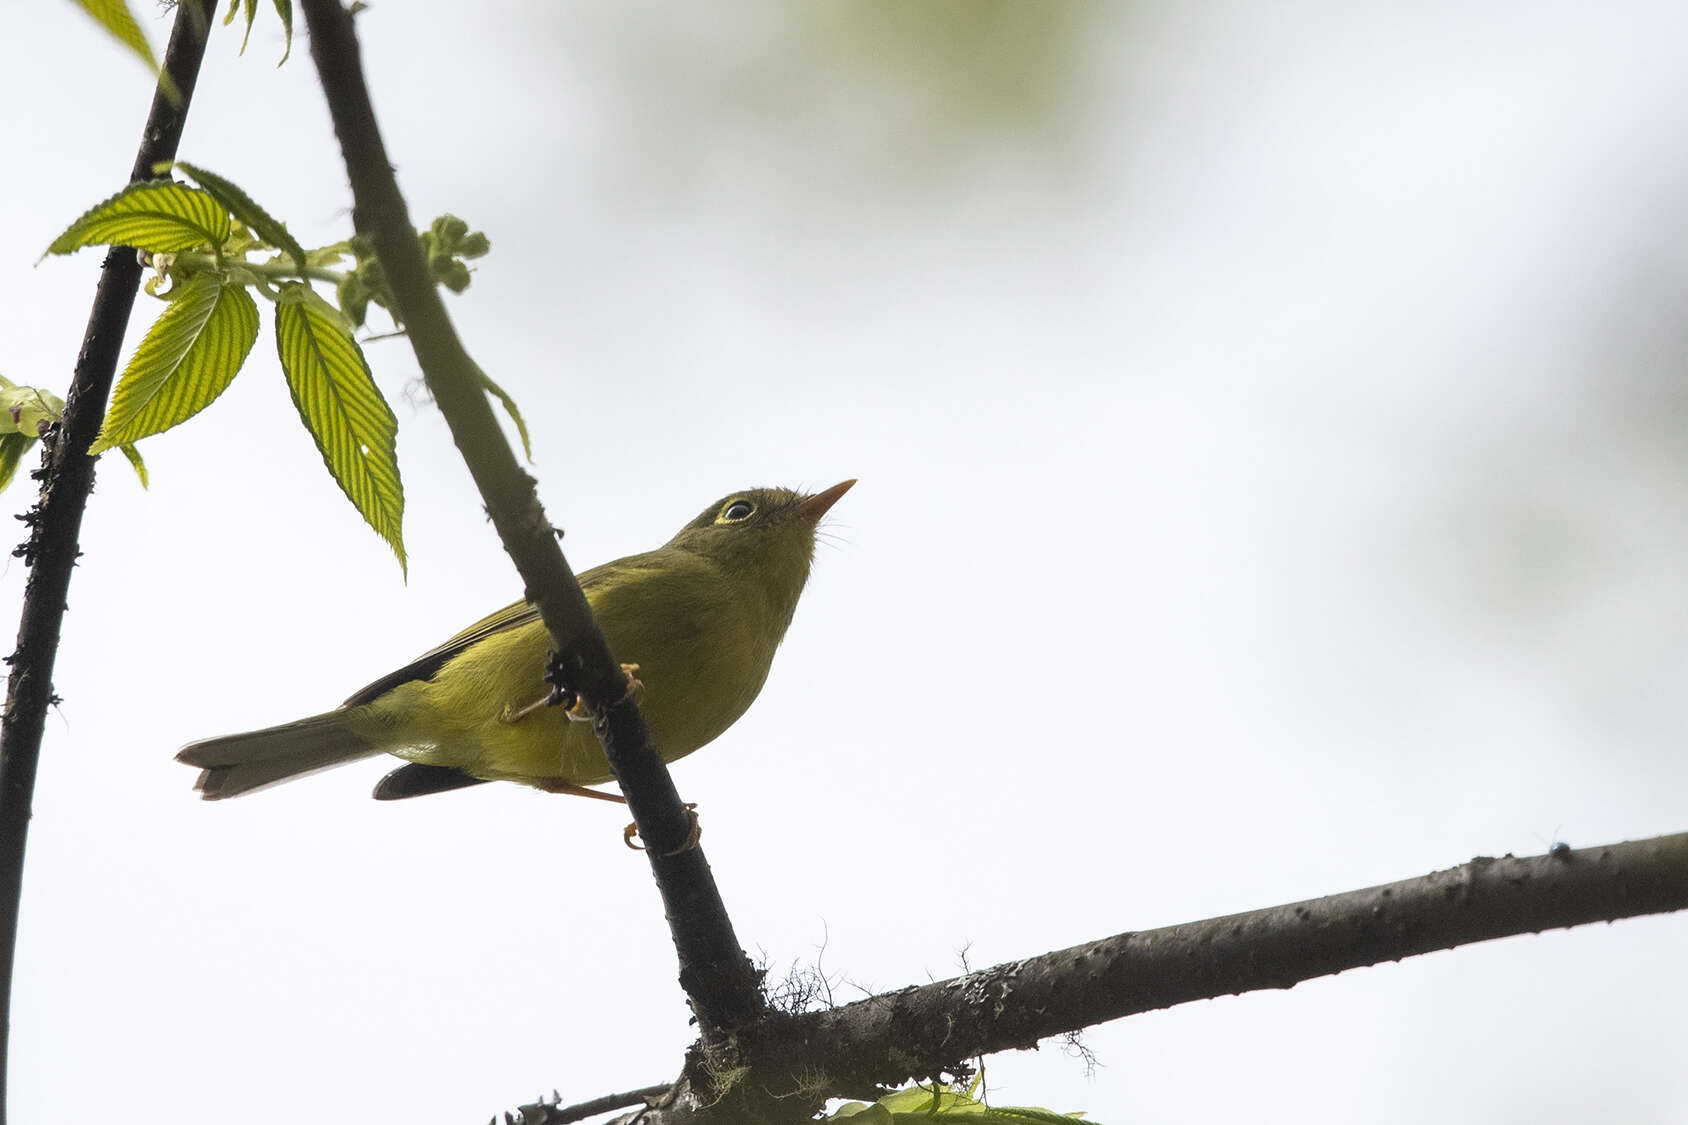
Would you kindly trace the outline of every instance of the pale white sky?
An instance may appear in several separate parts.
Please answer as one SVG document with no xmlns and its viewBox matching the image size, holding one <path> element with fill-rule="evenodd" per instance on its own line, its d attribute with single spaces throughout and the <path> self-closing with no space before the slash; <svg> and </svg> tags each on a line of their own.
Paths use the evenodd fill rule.
<svg viewBox="0 0 1688 1125">
<path fill-rule="evenodd" d="M 1682 379 L 1688 108 L 1681 5 L 1119 5 L 504 3 L 416 3 L 375 5 L 359 20 L 381 119 L 417 218 L 454 210 L 495 246 L 455 311 L 472 351 L 527 410 L 544 497 L 578 568 L 658 544 L 711 498 L 750 483 L 816 487 L 856 476 L 763 697 L 732 732 L 676 768 L 743 941 L 779 968 L 823 954 L 842 999 L 975 967 L 1109 935 L 1389 881 L 1486 855 L 1630 839 L 1684 829 L 1688 384 Z M 369 348 L 400 417 L 411 582 L 328 482 L 275 368 L 268 310 L 255 361 L 221 401 L 182 431 L 145 443 L 153 489 L 107 462 L 88 518 L 35 805 L 14 1026 L 13 1111 L 19 1121 L 105 1104 L 135 1121 L 343 1119 L 468 1122 L 557 1086 L 571 1099 L 672 1078 L 691 1034 L 646 864 L 620 847 L 620 811 L 501 786 L 378 806 L 371 763 L 216 807 L 199 804 L 172 752 L 186 740 L 311 714 L 514 596 L 518 586 L 400 341 Z M 989 1060 L 993 1096 L 1122 1122 L 1673 1122 L 1688 1117 L 1686 920 L 1669 916 L 1495 943 L 1093 1028 L 1094 1077 L 1057 1045 Z M 63 389 L 79 343 L 99 256 L 34 262 L 60 228 L 123 182 L 143 120 L 150 81 L 68 2 L 7 19 L 1 136 L 14 168 L 0 197 L 0 374 Z M 348 233 L 343 170 L 302 42 L 287 66 L 267 7 L 246 59 L 219 30 L 181 154 L 242 183 L 310 245 Z M 14 560 L 0 582 L 0 605 L 16 606 L 26 573 Z"/>
</svg>

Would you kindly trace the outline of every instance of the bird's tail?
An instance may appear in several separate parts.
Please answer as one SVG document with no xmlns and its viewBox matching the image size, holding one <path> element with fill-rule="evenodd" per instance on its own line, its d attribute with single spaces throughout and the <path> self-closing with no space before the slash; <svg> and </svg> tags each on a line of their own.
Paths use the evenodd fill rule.
<svg viewBox="0 0 1688 1125">
<path fill-rule="evenodd" d="M 248 793 L 284 781 L 381 753 L 381 749 L 352 729 L 353 709 L 342 709 L 261 730 L 213 738 L 191 743 L 176 754 L 177 760 L 203 770 L 195 786 L 205 800 L 216 800 Z"/>
</svg>

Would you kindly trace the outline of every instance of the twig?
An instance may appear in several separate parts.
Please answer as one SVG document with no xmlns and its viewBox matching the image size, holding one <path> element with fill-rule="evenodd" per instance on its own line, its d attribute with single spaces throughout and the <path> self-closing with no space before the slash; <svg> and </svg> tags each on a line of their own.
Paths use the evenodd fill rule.
<svg viewBox="0 0 1688 1125">
<path fill-rule="evenodd" d="M 595 1115 L 631 1106 L 644 1106 L 670 1089 L 670 1084 L 663 1083 L 621 1093 L 607 1095 L 567 1106 L 559 1106 L 541 1102 L 522 1106 L 517 1110 L 519 1125 L 569 1125 Z"/>
<path fill-rule="evenodd" d="M 357 229 L 371 240 L 426 381 L 475 480 L 503 544 L 524 580 L 527 599 L 539 609 L 571 686 L 601 718 L 596 729 L 648 851 L 680 962 L 680 979 L 706 1036 L 745 1024 L 765 1011 L 753 966 L 740 947 L 700 848 L 667 855 L 689 837 L 691 822 L 663 762 L 652 749 L 642 717 L 627 695 L 625 678 L 593 620 L 586 601 L 539 503 L 533 479 L 520 468 L 488 405 L 480 371 L 459 341 L 420 252 L 417 237 L 374 117 L 350 14 L 335 0 L 303 0 L 313 54 L 351 181 Z"/>
<path fill-rule="evenodd" d="M 16 551 L 30 568 L 21 612 L 17 644 L 7 661 L 11 666 L 4 716 L 0 720 L 0 1013 L 9 1013 L 28 826 L 46 713 L 55 700 L 52 679 L 71 574 L 77 557 L 80 526 L 94 479 L 95 460 L 86 453 L 102 425 L 122 343 L 142 272 L 134 249 L 114 246 L 106 254 L 61 422 L 43 440 L 43 466 L 35 478 L 43 482 L 39 501 L 24 519 L 32 526 L 29 541 Z M 216 0 L 193 0 L 179 8 L 163 63 L 181 95 L 174 104 L 157 88 L 130 176 L 132 181 L 152 178 L 154 163 L 174 158 L 203 58 L 205 42 L 193 27 L 206 27 Z M 0 1125 L 4 1123 L 10 1020 L 0 1020 Z"/>
</svg>

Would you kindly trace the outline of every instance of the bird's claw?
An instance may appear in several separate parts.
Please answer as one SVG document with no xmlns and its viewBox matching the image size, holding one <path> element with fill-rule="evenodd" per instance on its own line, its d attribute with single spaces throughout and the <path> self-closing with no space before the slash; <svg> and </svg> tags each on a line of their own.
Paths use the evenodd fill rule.
<svg viewBox="0 0 1688 1125">
<path fill-rule="evenodd" d="M 628 684 L 623 695 L 614 705 L 618 705 L 630 698 L 637 702 L 642 698 L 644 686 L 637 676 L 640 666 L 636 663 L 622 663 L 620 666 Z M 576 696 L 574 701 L 565 712 L 568 720 L 578 722 L 593 722 L 595 716 L 584 700 Z"/>
<path fill-rule="evenodd" d="M 696 848 L 701 837 L 701 822 L 696 810 L 697 806 L 695 802 L 686 802 L 684 806 L 689 822 L 688 836 L 679 846 L 663 854 L 672 857 Z M 635 838 L 639 835 L 636 823 L 630 823 L 624 829 L 624 844 L 634 850 L 646 850 L 643 844 L 635 843 Z"/>
</svg>

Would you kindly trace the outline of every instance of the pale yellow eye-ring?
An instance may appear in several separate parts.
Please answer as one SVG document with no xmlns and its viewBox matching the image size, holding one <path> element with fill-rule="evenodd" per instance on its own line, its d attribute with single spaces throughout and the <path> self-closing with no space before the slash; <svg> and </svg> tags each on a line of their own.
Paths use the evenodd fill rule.
<svg viewBox="0 0 1688 1125">
<path fill-rule="evenodd" d="M 724 507 L 718 519 L 719 522 L 740 522 L 750 517 L 755 511 L 755 505 L 749 500 L 740 498 L 732 501 Z"/>
</svg>

